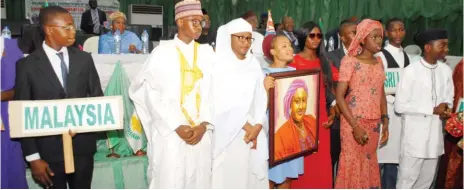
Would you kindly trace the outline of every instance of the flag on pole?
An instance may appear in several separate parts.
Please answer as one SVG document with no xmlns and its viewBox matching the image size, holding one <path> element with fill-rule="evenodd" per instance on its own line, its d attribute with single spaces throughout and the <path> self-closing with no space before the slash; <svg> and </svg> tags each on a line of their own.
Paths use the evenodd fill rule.
<svg viewBox="0 0 464 190">
<path fill-rule="evenodd" d="M 272 17 L 271 10 L 268 10 L 268 18 L 266 26 L 266 32 L 265 36 L 269 35 L 270 34 L 276 34 L 273 21 Z"/>
<path fill-rule="evenodd" d="M 122 96 L 123 100 L 124 108 L 124 113 L 123 117 L 124 123 L 124 130 L 116 131 L 107 131 L 107 138 L 106 143 L 108 149 L 113 149 L 115 153 L 121 156 L 127 156 L 132 155 L 138 151 L 143 149 L 146 145 L 146 138 L 143 132 L 143 129 L 139 120 L 136 114 L 133 103 L 129 97 L 128 90 L 130 85 L 130 81 L 124 69 L 118 61 L 105 91 L 105 96 Z"/>
</svg>

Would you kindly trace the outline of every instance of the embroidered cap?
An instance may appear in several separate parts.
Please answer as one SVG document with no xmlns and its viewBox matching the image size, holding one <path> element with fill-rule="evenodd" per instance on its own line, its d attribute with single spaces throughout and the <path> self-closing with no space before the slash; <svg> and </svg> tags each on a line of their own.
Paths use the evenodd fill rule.
<svg viewBox="0 0 464 190">
<path fill-rule="evenodd" d="M 178 2 L 175 6 L 175 20 L 177 20 L 184 17 L 191 16 L 203 16 L 202 10 L 201 7 L 201 2 L 197 0 L 185 0 Z"/>
</svg>

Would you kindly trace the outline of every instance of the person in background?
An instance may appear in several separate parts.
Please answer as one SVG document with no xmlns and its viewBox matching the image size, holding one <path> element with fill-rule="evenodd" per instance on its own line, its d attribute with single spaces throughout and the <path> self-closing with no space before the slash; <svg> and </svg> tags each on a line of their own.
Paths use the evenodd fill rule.
<svg viewBox="0 0 464 190">
<path fill-rule="evenodd" d="M 125 14 L 121 12 L 117 11 L 112 13 L 109 17 L 109 21 L 111 25 L 111 30 L 107 33 L 100 36 L 99 41 L 99 45 L 98 50 L 99 54 L 110 54 L 114 53 L 114 43 L 115 45 L 114 36 L 115 32 L 118 31 L 120 32 L 120 53 L 124 54 L 133 53 L 137 53 L 137 54 L 141 53 L 142 46 L 142 42 L 136 34 L 130 31 L 126 30 L 126 25 L 127 19 Z"/>
<path fill-rule="evenodd" d="M 26 179 L 26 168 L 20 142 L 16 139 L 10 139 L 10 128 L 8 114 L 8 104 L 11 99 L 12 101 L 14 96 L 15 76 L 16 64 L 19 59 L 23 58 L 23 54 L 19 48 L 18 48 L 16 39 L 4 39 L 0 36 L 0 52 L 2 53 L 1 64 L 1 90 L 2 88 L 1 97 L 1 119 L 0 117 L 1 130 L 1 189 L 27 189 L 28 185 Z"/>
<path fill-rule="evenodd" d="M 348 55 L 342 59 L 336 93 L 337 103 L 342 114 L 340 127 L 341 149 L 338 172 L 335 184 L 335 188 L 349 189 L 354 188 L 358 189 L 363 188 L 380 188 L 380 175 L 377 157 L 377 151 L 379 140 L 380 132 L 383 132 L 379 143 L 384 144 L 388 138 L 388 120 L 386 100 L 384 90 L 384 82 L 385 78 L 384 68 L 380 58 L 374 56 L 374 54 L 380 51 L 382 46 L 383 32 L 383 28 L 381 23 L 370 19 L 366 19 L 357 25 L 356 35 L 348 49 Z"/>
<path fill-rule="evenodd" d="M 212 92 L 213 102 L 213 122 L 215 126 L 213 137 L 213 156 L 212 189 L 234 188 L 239 189 L 269 189 L 268 174 L 268 142 L 267 137 L 268 129 L 262 127 L 266 119 L 267 97 L 263 83 L 264 77 L 259 63 L 256 58 L 248 53 L 252 40 L 252 26 L 242 18 L 238 18 L 231 21 L 218 29 L 216 56 L 218 56 L 214 65 Z"/>
<path fill-rule="evenodd" d="M 182 188 L 193 189 L 211 189 L 212 155 L 212 132 L 216 124 L 212 125 L 210 86 L 212 74 L 214 54 L 213 48 L 207 44 L 202 45 L 194 41 L 201 35 L 203 16 L 200 2 L 195 0 L 185 0 L 176 2 L 175 9 L 175 20 L 178 27 L 178 33 L 173 40 L 168 40 L 158 46 L 154 49 L 138 75 L 131 83 L 129 90 L 129 95 L 133 102 L 148 140 L 147 154 L 148 162 L 147 176 L 150 189 L 178 189 Z"/>
<path fill-rule="evenodd" d="M 269 97 L 269 89 L 273 88 L 275 87 L 274 78 L 267 74 L 296 70 L 288 65 L 293 59 L 293 49 L 291 44 L 287 37 L 283 35 L 275 35 L 271 34 L 266 36 L 263 43 L 263 49 L 267 59 L 272 61 L 268 68 L 263 69 L 264 73 L 267 75 L 264 80 L 264 85 Z M 297 178 L 304 173 L 304 157 L 300 157 L 294 159 L 275 166 L 269 169 L 269 177 L 270 189 L 278 188 L 279 189 L 290 189 L 292 181 Z"/>
<path fill-rule="evenodd" d="M 204 22 L 201 36 L 196 40 L 195 41 L 201 44 L 208 44 L 215 48 L 216 36 L 216 30 L 212 29 L 210 29 L 211 25 L 211 21 L 209 16 L 206 10 L 204 9 L 202 9 L 204 21 L 201 22 Z"/>
<path fill-rule="evenodd" d="M 276 33 L 282 33 L 283 31 L 283 25 L 279 23 L 276 23 L 275 26 Z"/>
<path fill-rule="evenodd" d="M 71 46 L 75 41 L 76 30 L 73 18 L 67 10 L 58 6 L 48 6 L 40 12 L 40 23 L 46 38 L 42 44 L 42 48 L 36 50 L 24 59 L 17 63 L 14 100 L 55 100 L 71 98 L 82 98 L 103 96 L 99 77 L 92 58 L 89 54 Z M 96 151 L 96 133 L 88 133 L 74 134 L 70 133 L 73 137 L 73 148 L 75 172 L 69 175 L 65 173 L 62 135 L 22 138 L 20 139 L 22 150 L 26 160 L 30 165 L 32 177 L 46 188 L 66 189 L 66 188 L 89 189 L 91 185 L 94 166 L 94 155 Z"/>
<path fill-rule="evenodd" d="M 257 30 L 260 34 L 265 35 L 267 26 L 268 16 L 268 12 L 265 12 L 261 14 L 261 16 Z"/>
<path fill-rule="evenodd" d="M 264 39 L 264 37 L 261 33 L 257 32 L 257 26 L 258 22 L 257 17 L 253 11 L 249 11 L 244 14 L 241 18 L 245 20 L 251 25 L 253 30 L 252 35 L 253 40 L 249 52 L 256 56 L 263 56 L 262 43 Z"/>
<path fill-rule="evenodd" d="M 299 52 L 300 52 L 300 47 L 299 42 L 295 34 L 294 33 L 294 22 L 293 18 L 289 16 L 285 16 L 282 20 L 283 29 L 281 33 L 276 33 L 278 34 L 282 34 L 288 37 L 291 42 L 292 42 L 292 46 L 295 54 Z"/>
<path fill-rule="evenodd" d="M 397 189 L 411 189 L 413 188 L 426 189 L 430 188 L 434 179 L 439 158 L 444 152 L 443 120 L 449 117 L 453 106 L 454 88 L 452 76 L 452 71 L 449 66 L 445 63 L 438 61 L 446 56 L 448 52 L 448 40 L 447 31 L 442 29 L 430 29 L 415 35 L 415 42 L 423 49 L 424 55 L 422 59 L 413 61 L 409 66 L 404 69 L 400 83 L 397 89 L 395 103 L 395 111 L 402 115 L 402 130 L 398 176 L 397 185 Z"/>
<path fill-rule="evenodd" d="M 340 28 L 338 27 L 339 28 L 335 28 L 328 31 L 325 36 L 326 36 L 325 40 L 326 46 L 325 45 L 327 52 L 329 52 L 333 51 L 342 47 L 341 39 Z M 350 22 L 355 23 L 357 22 L 357 18 L 354 16 L 350 18 L 343 21 L 341 22 Z M 344 48 L 346 48 L 350 45 L 348 44 L 349 45 Z"/>
<path fill-rule="evenodd" d="M 292 188 L 332 188 L 332 181 L 330 155 L 330 137 L 329 130 L 325 129 L 331 125 L 333 120 L 333 116 L 331 116 L 332 120 L 329 121 L 327 113 L 327 108 L 325 78 L 325 72 L 322 70 L 319 74 L 319 82 L 320 88 L 319 92 L 318 113 L 318 126 L 316 126 L 318 130 L 318 137 L 319 143 L 318 148 L 318 152 L 310 156 L 306 156 L 304 159 L 305 174 L 301 176 L 296 180 L 292 182 Z M 294 61 L 288 65 L 298 70 L 317 69 L 325 70 L 322 62 L 321 64 L 321 44 L 323 37 L 322 31 L 316 23 L 312 22 L 306 22 L 300 29 L 298 39 L 299 49 L 303 50 L 294 57 Z"/>
<path fill-rule="evenodd" d="M 89 3 L 90 9 L 87 10 L 82 14 L 80 27 L 85 33 L 90 34 L 100 35 L 103 31 L 99 31 L 101 30 L 101 26 L 103 26 L 103 23 L 107 21 L 107 18 L 106 13 L 98 8 L 98 4 L 97 0 L 89 0 Z"/>
<path fill-rule="evenodd" d="M 337 49 L 333 51 L 327 53 L 328 60 L 335 69 L 332 69 L 333 81 L 332 85 L 334 89 L 336 89 L 338 78 L 341 61 L 346 54 L 347 56 L 348 52 L 347 47 L 349 47 L 354 38 L 356 34 L 356 29 L 357 23 L 345 20 L 341 22 L 339 29 L 340 31 L 340 38 L 342 42 L 342 48 Z M 338 167 L 338 162 L 340 154 L 341 149 L 340 138 L 340 120 L 338 116 L 339 112 L 337 105 L 332 105 L 332 102 L 328 100 L 331 104 L 330 106 L 334 107 L 337 115 L 334 119 L 333 125 L 331 126 L 330 130 L 331 148 L 330 146 L 332 164 L 333 172 L 333 177 L 335 178 L 337 173 Z M 335 92 L 332 93 L 335 94 Z"/>
<path fill-rule="evenodd" d="M 387 95 L 387 106 L 389 118 L 389 138 L 388 143 L 378 149 L 378 160 L 381 173 L 381 183 L 382 189 L 395 189 L 396 185 L 398 169 L 400 147 L 401 125 L 401 116 L 394 111 L 394 107 L 395 95 Z M 399 68 L 403 69 L 410 64 L 410 58 L 403 50 L 402 43 L 406 34 L 405 27 L 403 21 L 397 18 L 393 18 L 388 20 L 385 26 L 386 28 L 386 36 L 390 43 L 383 48 L 383 49 L 375 55 L 381 58 L 385 70 L 392 68 Z"/>
<path fill-rule="evenodd" d="M 445 136 L 445 153 L 440 159 L 440 163 L 435 188 L 456 189 L 463 189 L 463 148 L 458 146 L 459 142 L 463 143 L 462 142 L 462 137 L 455 137 L 447 133 Z M 463 98 L 463 59 L 454 67 L 453 76 L 454 90 L 455 94 L 454 96 L 453 111 L 454 113 L 458 112 L 460 108 L 458 107 L 461 98 Z"/>
</svg>

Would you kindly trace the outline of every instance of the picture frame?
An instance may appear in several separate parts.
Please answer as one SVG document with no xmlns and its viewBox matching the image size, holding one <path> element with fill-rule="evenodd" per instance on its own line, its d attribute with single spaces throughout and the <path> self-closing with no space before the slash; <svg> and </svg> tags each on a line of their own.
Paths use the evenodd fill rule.
<svg viewBox="0 0 464 190">
<path fill-rule="evenodd" d="M 269 90 L 269 166 L 270 168 L 279 164 L 299 157 L 308 155 L 318 151 L 319 139 L 319 105 L 321 85 L 322 74 L 320 69 L 313 69 L 309 70 L 303 70 L 274 73 L 269 75 L 275 79 L 275 87 Z"/>
</svg>

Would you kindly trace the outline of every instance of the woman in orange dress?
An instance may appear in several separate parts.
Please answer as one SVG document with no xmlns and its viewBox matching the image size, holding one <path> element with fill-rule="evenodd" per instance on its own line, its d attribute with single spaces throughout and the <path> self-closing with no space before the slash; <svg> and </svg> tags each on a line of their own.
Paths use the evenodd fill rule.
<svg viewBox="0 0 464 190">
<path fill-rule="evenodd" d="M 315 153 L 304 158 L 304 175 L 300 176 L 297 180 L 293 181 L 291 187 L 299 189 L 313 188 L 320 189 L 328 189 L 332 188 L 332 170 L 330 152 L 330 131 L 324 128 L 323 126 L 328 126 L 332 124 L 328 120 L 326 105 L 327 105 L 326 99 L 325 88 L 322 73 L 320 76 L 319 106 L 318 121 L 319 119 L 318 134 L 318 152 Z M 288 65 L 297 69 L 295 70 L 316 69 L 321 69 L 320 52 L 321 41 L 323 38 L 322 31 L 318 25 L 313 22 L 307 22 L 300 30 L 301 36 L 297 37 L 302 51 L 294 57 L 294 61 Z"/>
<path fill-rule="evenodd" d="M 383 28 L 380 22 L 369 19 L 365 19 L 357 26 L 355 38 L 348 49 L 348 54 L 342 59 L 337 89 L 336 90 L 336 100 L 342 114 L 340 130 L 341 146 L 341 150 L 338 173 L 335 184 L 335 188 L 349 189 L 370 188 L 381 188 L 380 175 L 376 152 L 378 147 L 380 132 L 383 123 L 381 144 L 388 139 L 388 121 L 384 84 L 385 76 L 382 61 L 373 55 L 381 50 L 383 37 Z"/>
</svg>

